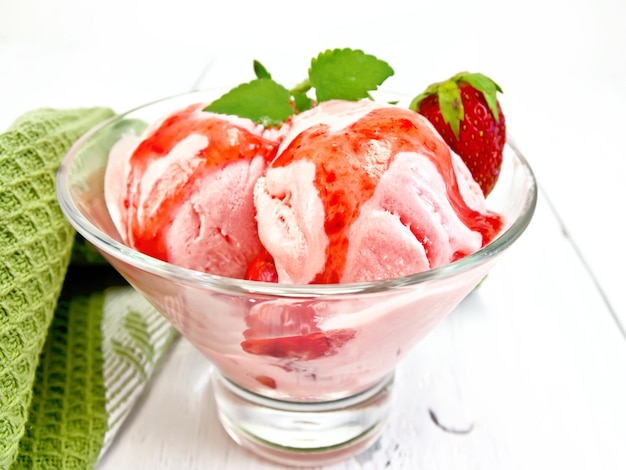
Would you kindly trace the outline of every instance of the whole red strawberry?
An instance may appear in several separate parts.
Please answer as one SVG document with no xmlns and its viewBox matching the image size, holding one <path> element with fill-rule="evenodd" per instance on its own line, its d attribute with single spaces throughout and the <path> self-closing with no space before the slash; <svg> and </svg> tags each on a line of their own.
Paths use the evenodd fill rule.
<svg viewBox="0 0 626 470">
<path fill-rule="evenodd" d="M 432 84 L 411 102 L 410 108 L 425 116 L 434 126 L 452 150 L 461 157 L 486 196 L 490 193 L 499 177 L 506 137 L 505 119 L 497 97 L 497 92 L 502 92 L 501 88 L 487 76 L 477 73 L 462 72 L 445 81 Z"/>
</svg>

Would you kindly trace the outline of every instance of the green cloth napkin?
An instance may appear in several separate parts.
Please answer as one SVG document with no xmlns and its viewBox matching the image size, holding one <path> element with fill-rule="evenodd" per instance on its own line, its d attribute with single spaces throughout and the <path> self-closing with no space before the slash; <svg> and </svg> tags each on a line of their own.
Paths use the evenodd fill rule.
<svg viewBox="0 0 626 470">
<path fill-rule="evenodd" d="M 114 113 L 109 108 L 86 108 L 69 110 L 37 109 L 19 117 L 7 131 L 0 135 L 0 469 L 93 469 L 110 444 L 176 334 L 172 327 L 104 261 L 90 245 L 77 235 L 63 216 L 56 200 L 55 174 L 62 157 L 82 134 Z"/>
</svg>

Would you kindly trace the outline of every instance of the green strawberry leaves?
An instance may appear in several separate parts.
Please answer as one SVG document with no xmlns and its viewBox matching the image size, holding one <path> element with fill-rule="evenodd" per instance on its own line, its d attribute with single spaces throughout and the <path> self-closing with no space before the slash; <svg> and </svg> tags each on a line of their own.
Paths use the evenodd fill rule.
<svg viewBox="0 0 626 470">
<path fill-rule="evenodd" d="M 252 62 L 256 79 L 233 88 L 206 107 L 205 111 L 235 115 L 250 119 L 267 127 L 280 125 L 296 112 L 301 112 L 311 108 L 315 102 L 308 94 L 310 90 L 314 90 L 316 103 L 337 99 L 355 101 L 370 97 L 370 92 L 376 90 L 386 79 L 394 74 L 393 69 L 385 62 L 361 50 L 345 49 L 326 50 L 312 59 L 307 78 L 299 84 L 289 90 L 275 81 L 267 69 L 258 61 Z"/>
<path fill-rule="evenodd" d="M 445 81 L 431 84 L 426 89 L 412 100 L 409 106 L 409 108 L 417 112 L 420 102 L 430 95 L 436 95 L 444 121 L 449 124 L 456 138 L 459 139 L 460 125 L 464 118 L 464 110 L 458 85 L 462 82 L 469 84 L 476 90 L 482 93 L 489 108 L 497 123 L 500 118 L 497 103 L 497 93 L 502 91 L 499 85 L 485 75 L 480 73 L 461 72 L 457 74 Z"/>
<path fill-rule="evenodd" d="M 449 123 L 456 137 L 458 138 L 460 130 L 460 123 L 463 119 L 464 115 L 464 108 L 462 102 L 460 91 L 456 82 L 445 82 L 438 88 L 437 93 L 438 99 L 440 104 L 441 112 L 445 122 Z"/>
<path fill-rule="evenodd" d="M 477 90 L 483 93 L 485 100 L 497 123 L 500 118 L 497 105 L 497 92 L 503 93 L 501 87 L 488 77 L 480 73 L 464 73 L 459 75 L 461 76 L 460 80 L 467 82 Z"/>
</svg>

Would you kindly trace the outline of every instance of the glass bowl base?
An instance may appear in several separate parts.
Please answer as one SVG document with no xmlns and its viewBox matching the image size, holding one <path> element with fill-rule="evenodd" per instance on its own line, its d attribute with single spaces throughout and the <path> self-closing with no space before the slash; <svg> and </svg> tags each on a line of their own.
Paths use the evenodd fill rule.
<svg viewBox="0 0 626 470">
<path fill-rule="evenodd" d="M 371 388 L 354 396 L 328 402 L 295 402 L 278 400 L 257 395 L 241 388 L 214 371 L 212 381 L 219 419 L 227 432 L 234 441 L 263 458 L 284 465 L 306 467 L 328 465 L 346 459 L 363 451 L 373 444 L 381 434 L 388 418 L 392 399 L 393 373 Z"/>
</svg>

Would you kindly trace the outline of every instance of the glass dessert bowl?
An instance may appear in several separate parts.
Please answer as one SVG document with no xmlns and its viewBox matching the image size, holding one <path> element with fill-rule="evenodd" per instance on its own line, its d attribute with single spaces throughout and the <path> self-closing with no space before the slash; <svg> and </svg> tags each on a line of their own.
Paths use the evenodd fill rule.
<svg viewBox="0 0 626 470">
<path fill-rule="evenodd" d="M 519 238 L 532 219 L 537 199 L 537 188 L 533 173 L 524 157 L 510 143 L 505 147 L 503 167 L 496 187 L 487 199 L 489 208 L 503 216 L 504 228 L 494 240 L 477 252 L 445 266 L 417 274 L 374 282 L 300 285 L 269 283 L 223 277 L 190 270 L 147 256 L 124 244 L 109 214 L 104 195 L 104 178 L 109 152 L 121 134 L 157 120 L 181 106 L 219 96 L 215 91 L 202 91 L 165 99 L 122 114 L 96 127 L 75 143 L 61 164 L 57 178 L 57 190 L 60 207 L 77 232 L 94 245 L 115 269 L 159 310 L 185 338 L 204 354 L 214 367 L 212 385 L 220 420 L 228 433 L 238 443 L 264 457 L 288 465 L 321 465 L 344 459 L 369 447 L 383 431 L 392 401 L 393 376 L 396 366 L 418 341 L 431 331 L 486 275 L 503 253 Z"/>
</svg>

